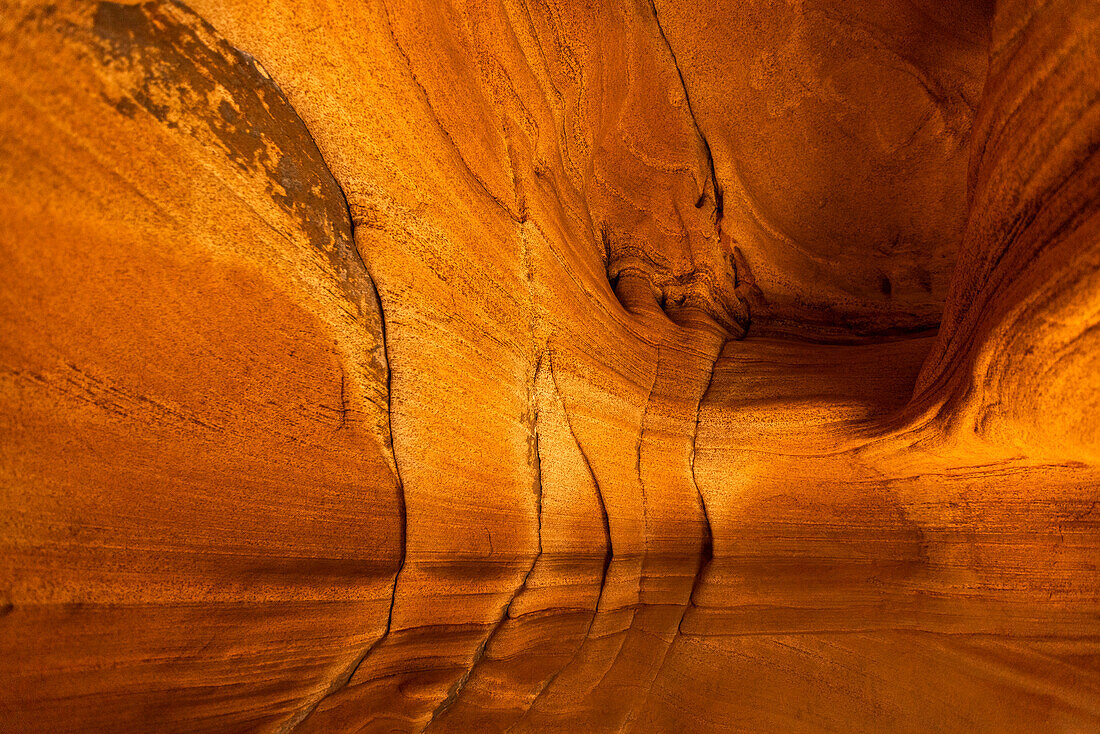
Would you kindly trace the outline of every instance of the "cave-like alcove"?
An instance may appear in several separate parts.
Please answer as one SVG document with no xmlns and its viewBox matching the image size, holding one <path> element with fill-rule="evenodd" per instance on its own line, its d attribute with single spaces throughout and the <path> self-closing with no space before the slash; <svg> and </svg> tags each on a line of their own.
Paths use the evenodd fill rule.
<svg viewBox="0 0 1100 734">
<path fill-rule="evenodd" d="M 974 732 L 1100 731 L 1100 153 L 1100 6 L 1092 0 L 777 0 L 469 0 L 45 2 L 15 0 L 0 7 L 0 717 L 17 732 Z"/>
</svg>

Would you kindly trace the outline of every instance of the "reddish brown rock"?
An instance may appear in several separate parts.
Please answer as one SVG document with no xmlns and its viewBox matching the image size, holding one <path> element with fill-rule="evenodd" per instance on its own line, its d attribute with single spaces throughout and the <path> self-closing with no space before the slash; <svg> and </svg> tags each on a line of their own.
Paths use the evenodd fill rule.
<svg viewBox="0 0 1100 734">
<path fill-rule="evenodd" d="M 1089 731 L 1100 727 L 1100 449 L 1096 326 L 1100 319 L 1100 10 L 1093 2 L 642 2 L 197 2 L 3 4 L 0 14 L 0 609 L 0 715 L 16 731 Z"/>
</svg>

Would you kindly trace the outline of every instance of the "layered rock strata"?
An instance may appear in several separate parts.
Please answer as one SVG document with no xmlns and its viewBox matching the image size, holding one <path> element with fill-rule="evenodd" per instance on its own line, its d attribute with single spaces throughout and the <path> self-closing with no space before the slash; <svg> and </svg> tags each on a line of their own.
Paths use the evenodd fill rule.
<svg viewBox="0 0 1100 734">
<path fill-rule="evenodd" d="M 1100 6 L 1091 1 L 671 2 L 412 1 L 53 3 L 11 0 L 0 11 L 0 654 L 2 718 L 17 731 L 1085 731 L 1100 729 L 1100 100 Z"/>
</svg>

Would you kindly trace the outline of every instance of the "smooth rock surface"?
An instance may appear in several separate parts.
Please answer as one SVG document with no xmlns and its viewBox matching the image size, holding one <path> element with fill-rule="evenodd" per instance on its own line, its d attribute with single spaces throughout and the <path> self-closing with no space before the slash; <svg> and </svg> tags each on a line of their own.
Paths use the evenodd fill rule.
<svg viewBox="0 0 1100 734">
<path fill-rule="evenodd" d="M 13 731 L 530 732 L 625 731 L 1100 731 L 1100 6 L 1091 0 L 722 2 L 481 0 L 132 3 L 4 1 L 0 10 L 0 712 Z"/>
</svg>

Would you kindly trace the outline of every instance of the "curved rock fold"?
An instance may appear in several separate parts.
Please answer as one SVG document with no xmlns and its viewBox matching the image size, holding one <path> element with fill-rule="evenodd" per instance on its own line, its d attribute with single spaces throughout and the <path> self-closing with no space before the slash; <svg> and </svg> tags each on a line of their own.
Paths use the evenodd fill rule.
<svg viewBox="0 0 1100 734">
<path fill-rule="evenodd" d="M 76 2 L 6 1 L 0 11 L 0 661 L 2 718 L 18 731 L 526 732 L 627 731 L 1098 731 L 1100 726 L 1100 18 L 1096 2 L 1022 0 L 558 3 L 540 0 Z"/>
</svg>

